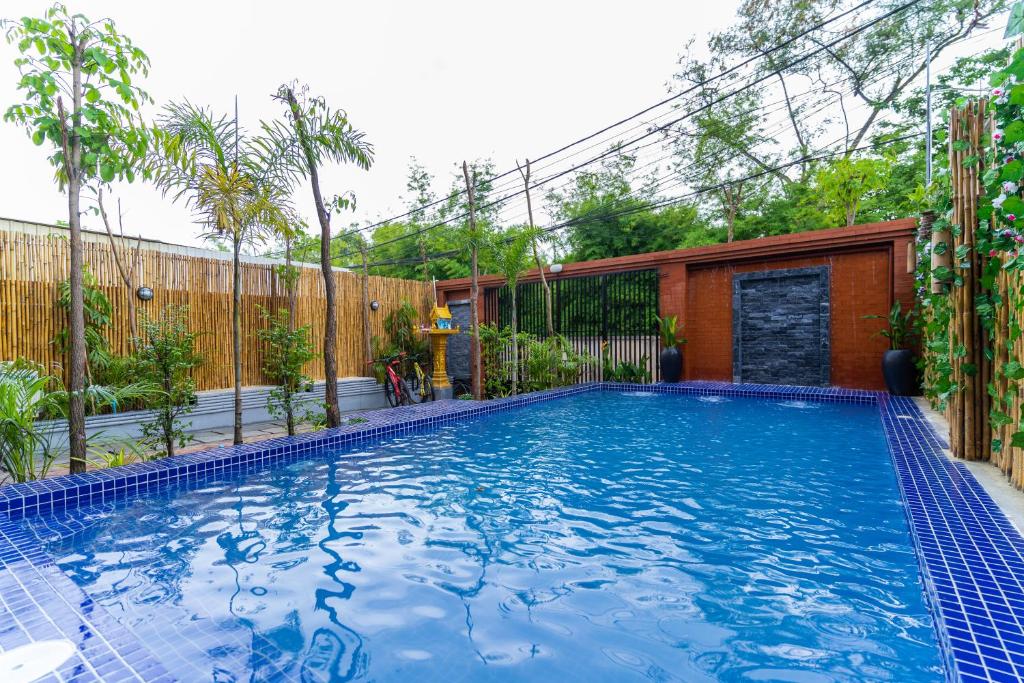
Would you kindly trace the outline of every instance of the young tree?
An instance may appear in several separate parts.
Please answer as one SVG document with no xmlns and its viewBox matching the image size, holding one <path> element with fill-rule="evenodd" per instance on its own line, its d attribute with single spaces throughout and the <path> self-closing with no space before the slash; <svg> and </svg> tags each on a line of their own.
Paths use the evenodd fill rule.
<svg viewBox="0 0 1024 683">
<path fill-rule="evenodd" d="M 57 2 L 40 18 L 26 17 L 18 21 L 4 22 L 8 42 L 15 44 L 22 55 L 14 61 L 21 74 L 17 87 L 25 99 L 8 107 L 3 118 L 24 127 L 36 145 L 48 144 L 52 151 L 48 159 L 55 168 L 58 184 L 67 191 L 70 240 L 69 291 L 69 366 L 68 370 L 70 466 L 72 474 L 86 470 L 85 414 L 83 392 L 85 388 L 86 354 L 83 290 L 83 252 L 81 234 L 81 191 L 87 183 L 109 183 L 117 179 L 131 182 L 150 142 L 150 132 L 132 122 L 137 110 L 151 98 L 132 81 L 135 76 L 148 73 L 149 58 L 108 19 L 93 21 L 80 14 L 70 14 L 64 5 Z"/>
<path fill-rule="evenodd" d="M 150 403 L 156 415 L 153 421 L 143 425 L 143 441 L 168 456 L 174 454 L 175 446 L 183 447 L 190 441 L 180 417 L 191 412 L 195 401 L 195 384 L 190 372 L 202 363 L 202 358 L 195 350 L 196 333 L 189 331 L 186 306 L 167 306 L 156 321 L 145 318 L 141 321 L 142 335 L 135 343 L 141 372 L 145 380 L 158 388 Z"/>
<path fill-rule="evenodd" d="M 518 374 L 520 363 L 518 341 L 517 298 L 517 286 L 520 275 L 528 268 L 531 244 L 533 244 L 537 234 L 536 230 L 530 227 L 523 229 L 512 229 L 505 233 L 505 237 L 495 242 L 492 247 L 495 252 L 495 258 L 500 272 L 504 277 L 511 296 L 512 361 L 512 395 L 518 394 Z"/>
<path fill-rule="evenodd" d="M 157 184 L 176 201 L 182 199 L 195 210 L 199 222 L 209 229 L 208 238 L 229 240 L 232 254 L 232 329 L 234 384 L 234 444 L 242 443 L 241 259 L 243 245 L 261 241 L 288 225 L 284 188 L 275 185 L 276 176 L 267 168 L 260 165 L 262 158 L 248 140 L 240 140 L 243 134 L 236 118 L 214 115 L 210 110 L 185 102 L 168 104 L 160 121 L 167 136 L 161 142 L 156 175 Z"/>
<path fill-rule="evenodd" d="M 353 128 L 344 110 L 331 110 L 322 97 L 308 97 L 306 88 L 299 88 L 294 84 L 281 85 L 274 97 L 287 107 L 286 119 L 263 125 L 263 135 L 257 141 L 269 165 L 277 169 L 293 184 L 309 179 L 320 228 L 320 262 L 325 291 L 325 324 L 323 344 L 327 425 L 335 428 L 341 423 L 337 395 L 337 362 L 336 358 L 337 326 L 336 290 L 332 266 L 330 214 L 321 194 L 319 171 L 324 162 L 351 163 L 368 170 L 373 160 L 373 147 L 365 138 L 364 133 Z"/>
<path fill-rule="evenodd" d="M 865 200 L 885 186 L 889 177 L 890 165 L 885 159 L 867 158 L 852 159 L 844 157 L 834 160 L 818 171 L 815 180 L 817 194 L 833 223 L 844 222 L 845 226 L 849 227 L 855 224 L 857 214 Z"/>
<path fill-rule="evenodd" d="M 264 370 L 277 385 L 268 398 L 268 409 L 273 416 L 285 416 L 288 435 L 295 435 L 295 424 L 296 394 L 312 389 L 312 381 L 303 371 L 304 366 L 316 356 L 309 340 L 309 325 L 294 329 L 292 317 L 287 310 L 281 310 L 274 315 L 261 307 L 260 313 L 268 327 L 258 331 L 258 338 L 266 344 Z"/>
<path fill-rule="evenodd" d="M 987 27 L 990 19 L 1009 8 L 1010 0 L 936 0 L 911 6 L 900 0 L 874 2 L 872 11 L 856 12 L 802 38 L 796 38 L 808 28 L 858 4 L 857 0 L 785 0 L 769 3 L 758 0 L 742 0 L 737 10 L 737 20 L 725 30 L 708 36 L 707 47 L 715 71 L 755 57 L 753 77 L 767 77 L 758 87 L 765 91 L 773 86 L 784 102 L 792 140 L 801 157 L 815 148 L 815 139 L 830 134 L 828 127 L 806 115 L 818 101 L 799 98 L 806 89 L 831 92 L 837 99 L 835 110 L 841 113 L 863 107 L 865 115 L 845 122 L 849 129 L 845 148 L 854 149 L 869 141 L 883 114 L 912 87 L 924 70 L 929 50 L 933 61 L 953 45 Z M 868 21 L 892 12 L 889 16 L 868 26 Z"/>
</svg>

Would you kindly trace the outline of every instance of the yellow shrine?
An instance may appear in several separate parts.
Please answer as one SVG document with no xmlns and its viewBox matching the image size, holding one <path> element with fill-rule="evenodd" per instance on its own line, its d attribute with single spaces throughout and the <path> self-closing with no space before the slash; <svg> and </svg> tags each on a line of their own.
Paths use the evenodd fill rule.
<svg viewBox="0 0 1024 683">
<path fill-rule="evenodd" d="M 448 335 L 457 334 L 461 331 L 458 327 L 452 327 L 452 317 L 448 306 L 438 306 L 434 305 L 430 316 L 431 324 L 428 333 L 430 339 L 433 361 L 433 371 L 431 379 L 435 392 L 443 395 L 451 391 L 451 385 L 447 376 L 446 353 Z"/>
</svg>

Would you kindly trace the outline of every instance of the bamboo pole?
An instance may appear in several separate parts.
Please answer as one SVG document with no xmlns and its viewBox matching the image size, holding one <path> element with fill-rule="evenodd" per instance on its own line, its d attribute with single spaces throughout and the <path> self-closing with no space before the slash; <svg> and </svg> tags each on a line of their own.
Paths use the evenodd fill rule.
<svg viewBox="0 0 1024 683">
<path fill-rule="evenodd" d="M 51 341 L 64 324 L 64 314 L 57 303 L 58 284 L 67 277 L 67 241 L 52 237 L 0 231 L 0 360 L 28 359 L 60 372 L 65 364 Z M 144 243 L 137 257 L 135 282 L 153 289 L 154 299 L 137 305 L 138 316 L 156 316 L 167 304 L 188 305 L 190 327 L 199 333 L 197 347 L 205 362 L 193 373 L 199 390 L 232 387 L 230 336 L 231 264 L 228 260 L 148 250 Z M 264 349 L 255 332 L 265 324 L 258 313 L 257 305 L 272 309 L 282 289 L 271 264 L 242 263 L 243 291 L 242 307 L 243 383 L 248 386 L 269 384 L 263 371 Z M 352 272 L 334 272 L 338 295 L 339 332 L 336 349 L 340 376 L 362 376 L 365 371 L 364 329 L 361 313 L 363 295 L 361 277 Z M 117 269 L 109 243 L 86 242 L 85 263 L 112 304 L 112 322 L 105 332 L 113 353 L 126 354 L 130 349 L 130 331 L 126 300 L 129 295 Z M 369 319 L 372 334 L 384 336 L 383 319 L 406 300 L 417 308 L 421 321 L 429 320 L 429 283 L 370 275 L 367 284 L 381 308 Z M 324 321 L 324 287 L 317 268 L 302 267 L 296 285 L 296 325 L 311 325 L 310 339 L 321 339 Z M 317 380 L 323 378 L 323 360 L 319 357 L 307 364 L 306 372 Z"/>
</svg>

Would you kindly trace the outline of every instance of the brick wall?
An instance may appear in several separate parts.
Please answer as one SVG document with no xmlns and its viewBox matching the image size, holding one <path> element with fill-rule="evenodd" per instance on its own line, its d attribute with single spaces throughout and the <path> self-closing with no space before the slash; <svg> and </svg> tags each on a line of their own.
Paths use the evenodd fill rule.
<svg viewBox="0 0 1024 683">
<path fill-rule="evenodd" d="M 887 347 L 884 339 L 872 336 L 880 327 L 882 321 L 864 319 L 864 315 L 886 315 L 890 306 L 890 287 L 891 261 L 889 251 L 880 249 L 807 258 L 768 259 L 750 263 L 716 265 L 690 269 L 686 307 L 686 331 L 688 342 L 685 351 L 686 378 L 732 381 L 732 279 L 734 273 L 826 265 L 830 267 L 831 343 L 831 384 L 851 388 L 884 389 L 880 367 L 881 355 Z"/>
<path fill-rule="evenodd" d="M 661 315 L 677 315 L 685 324 L 685 378 L 732 381 L 732 283 L 734 274 L 762 270 L 801 268 L 826 265 L 830 267 L 831 384 L 850 388 L 885 389 L 879 363 L 887 341 L 874 335 L 884 321 L 863 319 L 865 315 L 885 315 L 897 297 L 907 309 L 913 302 L 913 274 L 908 271 L 908 251 L 912 246 L 916 223 L 913 218 L 874 224 L 778 236 L 686 250 L 679 250 L 564 265 L 560 278 L 654 267 L 659 268 L 659 304 Z M 468 296 L 468 279 L 437 282 L 439 296 L 448 301 Z M 502 280 L 494 275 L 481 278 L 481 290 L 502 284 Z M 522 277 L 524 282 L 539 278 L 534 270 Z"/>
</svg>

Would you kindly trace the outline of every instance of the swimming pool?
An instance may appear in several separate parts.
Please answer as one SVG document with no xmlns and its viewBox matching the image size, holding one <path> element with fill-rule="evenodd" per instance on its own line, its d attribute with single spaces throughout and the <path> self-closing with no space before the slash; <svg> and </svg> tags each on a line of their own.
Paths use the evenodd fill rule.
<svg viewBox="0 0 1024 683">
<path fill-rule="evenodd" d="M 809 393 L 805 390 L 694 389 L 657 394 L 605 385 L 558 392 L 562 397 L 495 402 L 484 409 L 461 402 L 379 414 L 347 445 L 306 437 L 300 453 L 286 456 L 282 440 L 225 457 L 185 456 L 180 478 L 163 476 L 174 463 L 147 463 L 162 476 L 107 495 L 105 472 L 69 511 L 42 496 L 0 526 L 0 537 L 40 551 L 33 570 L 56 560 L 45 579 L 51 586 L 70 576 L 86 597 L 77 608 L 97 635 L 142 645 L 162 669 L 182 680 L 554 680 L 943 680 L 946 675 L 918 562 L 933 550 L 917 520 L 918 498 L 906 494 L 918 463 L 904 447 L 923 440 L 921 415 L 910 415 L 912 404 L 861 393 Z M 944 651 L 963 680 L 973 680 L 954 605 L 942 602 L 945 577 L 930 569 L 926 581 L 932 604 L 948 617 L 938 624 Z M 970 636 L 982 659 L 985 655 L 979 624 Z M 1001 662 L 988 662 L 987 679 L 997 680 Z M 7 648 L 11 631 L 0 626 L 0 647 Z M 1014 648 L 1003 638 L 1011 674 Z M 915 531 L 916 555 L 901 491 Z M 202 462 L 219 462 L 223 468 L 202 471 Z M 248 453 L 268 456 L 244 465 Z"/>
<path fill-rule="evenodd" d="M 585 674 L 592 681 L 798 679 L 801 673 L 843 680 L 941 680 L 943 675 L 933 628 L 876 407 L 872 406 L 600 391 L 362 445 L 317 453 L 291 464 L 167 491 L 118 505 L 86 506 L 73 515 L 85 527 L 66 537 L 60 515 L 29 518 L 25 523 L 67 574 L 152 650 L 167 668 L 187 680 L 245 680 L 297 674 L 341 680 L 556 680 Z"/>
</svg>

